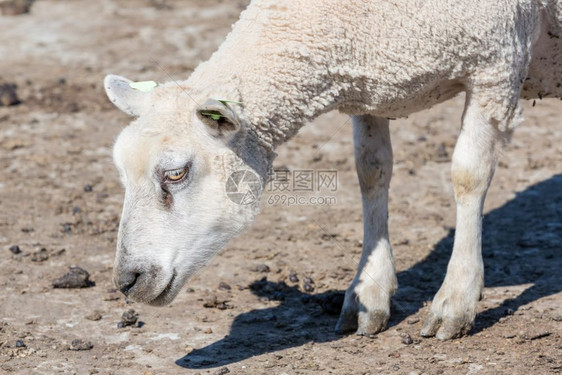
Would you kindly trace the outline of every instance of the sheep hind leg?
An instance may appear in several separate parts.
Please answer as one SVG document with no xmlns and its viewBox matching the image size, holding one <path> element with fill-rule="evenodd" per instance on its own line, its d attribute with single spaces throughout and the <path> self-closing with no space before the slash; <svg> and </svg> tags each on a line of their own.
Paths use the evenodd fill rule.
<svg viewBox="0 0 562 375">
<path fill-rule="evenodd" d="M 454 152 L 451 171 L 457 209 L 456 230 L 452 254 L 443 283 L 433 300 L 427 320 L 421 332 L 422 336 L 436 336 L 440 339 L 452 339 L 466 334 L 471 330 L 484 284 L 484 271 L 481 248 L 482 211 L 486 194 L 493 175 L 498 157 L 503 144 L 508 139 L 510 131 L 501 132 L 498 126 L 491 123 L 484 114 L 479 104 L 467 93 L 467 102 L 463 116 L 462 127 Z"/>
<path fill-rule="evenodd" d="M 346 293 L 342 310 L 335 331 L 343 332 L 356 330 L 359 335 L 377 334 L 386 327 L 390 314 L 390 299 L 397 287 L 397 280 L 392 252 L 388 234 L 388 190 L 392 172 L 392 150 L 390 140 L 388 119 L 366 115 L 354 117 L 353 122 L 356 165 L 362 196 L 364 231 L 363 251 L 355 277 Z"/>
</svg>

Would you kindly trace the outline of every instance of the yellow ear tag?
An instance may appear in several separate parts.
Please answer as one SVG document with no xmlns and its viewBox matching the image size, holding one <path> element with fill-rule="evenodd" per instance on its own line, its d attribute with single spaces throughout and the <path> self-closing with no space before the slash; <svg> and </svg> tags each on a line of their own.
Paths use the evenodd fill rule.
<svg viewBox="0 0 562 375">
<path fill-rule="evenodd" d="M 132 82 L 128 85 L 132 88 L 146 93 L 151 91 L 151 90 L 157 86 L 157 83 L 153 81 L 143 81 L 139 82 Z"/>
</svg>

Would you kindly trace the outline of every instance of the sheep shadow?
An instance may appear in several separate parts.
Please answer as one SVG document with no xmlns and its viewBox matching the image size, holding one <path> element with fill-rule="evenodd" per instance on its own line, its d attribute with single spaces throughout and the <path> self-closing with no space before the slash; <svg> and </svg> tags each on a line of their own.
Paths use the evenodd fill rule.
<svg viewBox="0 0 562 375">
<path fill-rule="evenodd" d="M 299 346 L 311 341 L 320 342 L 332 341 L 339 337 L 334 331 L 334 327 L 343 302 L 344 292 L 328 291 L 323 293 L 311 295 L 301 292 L 297 286 L 289 286 L 283 282 L 270 282 L 265 277 L 249 285 L 250 290 L 262 299 L 267 300 L 280 301 L 280 304 L 274 307 L 250 311 L 239 315 L 233 321 L 229 335 L 218 341 L 206 347 L 193 351 L 175 362 L 179 366 L 192 369 L 201 369 L 222 366 L 251 357 L 292 347 Z"/>
<path fill-rule="evenodd" d="M 484 218 L 483 241 L 486 287 L 494 287 L 533 284 L 517 297 L 505 300 L 500 306 L 486 310 L 479 314 L 471 335 L 495 324 L 500 318 L 524 305 L 562 290 L 562 202 L 562 173 L 526 189 L 509 202 L 487 214 Z M 264 278 L 249 285 L 253 293 L 263 298 L 282 301 L 278 306 L 243 313 L 235 318 L 228 336 L 201 349 L 197 349 L 175 362 L 179 366 L 191 369 L 201 369 L 217 367 L 241 361 L 254 356 L 300 346 L 312 341 L 321 343 L 336 340 L 342 336 L 335 333 L 334 329 L 343 300 L 343 291 L 330 291 L 312 295 L 301 292 L 297 287 L 268 281 Z M 399 273 L 399 289 L 392 301 L 392 314 L 390 328 L 422 309 L 424 301 L 430 301 L 443 281 L 454 238 L 454 229 L 450 229 L 448 235 L 438 242 L 427 257 L 409 269 Z"/>
<path fill-rule="evenodd" d="M 505 300 L 500 306 L 485 310 L 477 315 L 471 334 L 479 332 L 495 324 L 500 318 L 524 305 L 536 300 L 562 291 L 562 253 L 562 173 L 528 188 L 517 194 L 515 198 L 502 206 L 486 214 L 483 220 L 482 252 L 485 268 L 485 284 L 487 288 L 515 286 L 527 284 L 533 284 L 515 298 Z M 417 312 L 422 306 L 423 301 L 431 301 L 444 279 L 453 244 L 455 229 L 450 229 L 448 234 L 438 243 L 426 258 L 409 269 L 399 273 L 398 278 L 400 287 L 393 299 L 393 306 L 397 307 L 390 324 L 396 324 L 406 317 Z"/>
</svg>

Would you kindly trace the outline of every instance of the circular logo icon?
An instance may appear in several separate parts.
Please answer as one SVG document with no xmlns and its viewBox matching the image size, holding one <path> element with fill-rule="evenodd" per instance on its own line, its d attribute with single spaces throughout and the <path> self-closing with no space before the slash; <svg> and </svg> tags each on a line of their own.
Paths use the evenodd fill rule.
<svg viewBox="0 0 562 375">
<path fill-rule="evenodd" d="M 256 173 L 251 170 L 239 170 L 232 173 L 227 180 L 225 188 L 226 193 L 230 200 L 239 205 L 247 205 L 256 202 L 260 197 L 262 189 L 261 179 Z"/>
</svg>

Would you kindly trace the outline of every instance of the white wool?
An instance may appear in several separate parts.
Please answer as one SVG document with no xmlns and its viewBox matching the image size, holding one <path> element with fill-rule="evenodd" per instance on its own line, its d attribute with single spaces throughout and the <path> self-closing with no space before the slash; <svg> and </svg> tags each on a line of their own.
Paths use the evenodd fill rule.
<svg viewBox="0 0 562 375">
<path fill-rule="evenodd" d="M 207 63 L 201 64 L 184 84 L 188 88 L 209 96 L 224 95 L 243 102 L 242 116 L 248 126 L 256 131 L 263 142 L 274 148 L 294 135 L 304 123 L 324 112 L 335 109 L 351 114 L 370 114 L 391 118 L 402 117 L 445 100 L 464 90 L 476 93 L 489 119 L 497 122 L 498 128 L 504 131 L 513 126 L 521 90 L 526 97 L 561 96 L 562 70 L 560 64 L 562 57 L 559 40 L 562 22 L 562 3 L 558 1 L 504 0 L 459 0 L 351 1 L 326 0 L 319 3 L 306 0 L 261 0 L 252 2 L 223 44 Z M 533 49 L 542 48 L 550 54 L 532 59 Z M 538 74 L 526 78 L 529 67 Z"/>
</svg>

